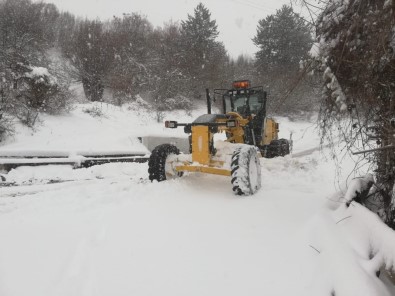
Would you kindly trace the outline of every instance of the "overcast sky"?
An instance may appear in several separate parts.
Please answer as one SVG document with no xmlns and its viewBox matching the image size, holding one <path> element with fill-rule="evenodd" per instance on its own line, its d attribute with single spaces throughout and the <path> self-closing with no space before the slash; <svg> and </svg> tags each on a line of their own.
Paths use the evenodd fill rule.
<svg viewBox="0 0 395 296">
<path fill-rule="evenodd" d="M 166 22 L 170 20 L 176 21 L 185 20 L 188 14 L 193 14 L 193 10 L 200 1 L 210 10 L 212 18 L 216 20 L 220 34 L 218 40 L 224 42 L 226 48 L 231 56 L 236 57 L 240 54 L 246 54 L 253 55 L 257 50 L 251 39 L 256 33 L 256 28 L 259 20 L 270 14 L 272 14 L 284 4 L 289 4 L 289 0 L 180 0 L 44 0 L 56 4 L 59 9 L 71 12 L 76 15 L 84 17 L 106 19 L 112 18 L 112 16 L 120 16 L 125 13 L 137 12 L 147 16 L 148 20 L 155 26 L 161 26 Z"/>
</svg>

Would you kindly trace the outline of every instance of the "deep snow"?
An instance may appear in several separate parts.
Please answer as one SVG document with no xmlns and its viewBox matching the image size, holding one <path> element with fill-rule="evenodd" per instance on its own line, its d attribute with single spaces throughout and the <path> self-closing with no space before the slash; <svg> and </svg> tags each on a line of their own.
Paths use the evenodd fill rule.
<svg viewBox="0 0 395 296">
<path fill-rule="evenodd" d="M 375 277 L 375 264 L 389 262 L 394 244 L 394 232 L 386 227 L 371 213 L 356 204 L 347 209 L 343 202 L 332 194 L 340 185 L 335 182 L 335 166 L 314 149 L 318 146 L 318 137 L 312 123 L 291 121 L 279 118 L 283 138 L 293 131 L 294 151 L 300 156 L 261 160 L 262 174 L 262 188 L 254 196 L 240 197 L 233 195 L 229 178 L 202 174 L 189 174 L 179 179 L 158 183 L 149 183 L 146 164 L 125 163 L 110 164 L 75 170 L 67 166 L 20 167 L 6 174 L 7 181 L 22 185 L 13 187 L 0 187 L 0 295 L 40 295 L 322 295 L 328 295 L 335 290 L 337 295 L 395 295 L 383 274 L 379 279 Z M 105 105 L 101 106 L 105 117 L 95 118 L 83 112 L 83 108 L 92 108 L 91 104 L 79 106 L 69 115 L 60 118 L 44 117 L 41 127 L 33 135 L 27 130 L 21 130 L 14 140 L 1 147 L 0 152 L 26 149 L 76 153 L 80 150 L 145 150 L 135 137 L 140 136 L 167 133 L 172 136 L 182 136 L 182 130 L 165 130 L 162 125 L 155 123 L 154 116 L 138 109 L 133 111 Z M 167 119 L 191 120 L 203 111 L 198 111 L 191 117 L 183 113 L 165 115 Z M 342 163 L 345 179 L 354 162 L 348 159 Z M 377 242 L 371 250 L 370 238 Z M 308 155 L 302 152 L 310 149 Z"/>
</svg>

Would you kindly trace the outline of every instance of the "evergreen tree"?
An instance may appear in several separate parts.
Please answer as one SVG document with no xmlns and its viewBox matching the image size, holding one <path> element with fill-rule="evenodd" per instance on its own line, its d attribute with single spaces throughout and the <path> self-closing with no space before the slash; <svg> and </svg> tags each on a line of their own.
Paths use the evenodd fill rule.
<svg viewBox="0 0 395 296">
<path fill-rule="evenodd" d="M 211 19 L 211 14 L 207 8 L 201 3 L 194 9 L 194 15 L 188 15 L 188 19 L 181 22 L 181 30 L 184 68 L 188 74 L 190 81 L 191 94 L 195 97 L 199 98 L 203 94 L 206 87 L 211 87 L 211 78 L 221 65 L 221 60 L 216 60 L 219 54 L 222 59 L 227 56 L 222 44 L 215 41 L 215 40 L 219 33 L 217 29 L 216 21 Z"/>
<path fill-rule="evenodd" d="M 293 112 L 314 110 L 315 89 L 310 87 L 311 82 L 301 79 L 296 86 L 295 84 L 301 74 L 299 73 L 301 61 L 308 59 L 309 55 L 309 51 L 312 45 L 312 38 L 309 27 L 300 16 L 293 11 L 292 7 L 285 5 L 274 14 L 267 17 L 259 21 L 256 35 L 252 40 L 259 48 L 256 57 L 255 65 L 257 78 L 260 84 L 264 86 L 269 92 L 271 98 L 268 102 L 269 110 L 278 113 L 289 114 Z M 284 103 L 283 98 L 292 87 L 292 93 Z"/>
<path fill-rule="evenodd" d="M 230 76 L 231 76 L 229 80 L 236 80 L 247 79 L 251 81 L 253 85 L 258 85 L 259 83 L 260 82 L 255 82 L 255 77 L 256 75 L 254 65 L 254 60 L 250 57 L 246 55 L 239 55 L 236 59 L 232 59 L 229 64 L 227 73 L 228 72 Z"/>
<path fill-rule="evenodd" d="M 308 53 L 312 45 L 312 38 L 310 29 L 300 16 L 293 11 L 292 7 L 285 5 L 279 10 L 277 10 L 276 14 L 267 16 L 266 18 L 259 21 L 256 35 L 253 39 L 254 44 L 260 48 L 256 55 L 258 71 L 270 71 L 285 68 L 289 70 L 293 70 L 298 69 L 300 61 L 308 58 Z"/>
</svg>

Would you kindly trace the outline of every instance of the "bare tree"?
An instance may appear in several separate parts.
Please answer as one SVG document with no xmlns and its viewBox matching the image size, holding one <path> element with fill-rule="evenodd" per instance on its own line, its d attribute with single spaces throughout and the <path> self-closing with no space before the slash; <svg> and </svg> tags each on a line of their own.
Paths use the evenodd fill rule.
<svg viewBox="0 0 395 296">
<path fill-rule="evenodd" d="M 110 25 L 110 45 L 113 49 L 113 54 L 114 58 L 108 79 L 110 88 L 114 90 L 114 94 L 120 104 L 124 102 L 132 99 L 140 92 L 147 89 L 151 73 L 150 72 L 152 60 L 152 46 L 151 42 L 152 26 L 146 18 L 136 13 L 126 14 L 121 18 L 114 17 Z"/>
<path fill-rule="evenodd" d="M 95 21 L 85 20 L 79 24 L 75 37 L 73 40 L 73 46 L 71 50 L 71 61 L 78 70 L 80 79 L 84 89 L 85 96 L 91 101 L 101 101 L 102 99 L 104 88 L 104 81 L 113 56 L 112 49 L 108 44 L 109 38 L 109 34 L 104 30 L 103 25 L 100 21 L 96 20 Z"/>
<path fill-rule="evenodd" d="M 318 20 L 317 35 L 321 46 L 318 60 L 318 67 L 322 70 L 325 81 L 325 95 L 320 113 L 320 121 L 323 138 L 333 141 L 335 137 L 342 139 L 346 145 L 345 150 L 362 153 L 361 160 L 371 166 L 376 172 L 376 181 L 377 194 L 371 197 L 375 199 L 376 210 L 379 214 L 391 227 L 395 228 L 395 202 L 394 193 L 395 175 L 394 171 L 395 163 L 395 143 L 394 139 L 395 129 L 395 109 L 394 105 L 395 81 L 394 31 L 395 17 L 395 1 L 350 0 L 352 1 L 329 1 L 325 9 Z M 333 134 L 334 127 L 339 133 Z"/>
</svg>

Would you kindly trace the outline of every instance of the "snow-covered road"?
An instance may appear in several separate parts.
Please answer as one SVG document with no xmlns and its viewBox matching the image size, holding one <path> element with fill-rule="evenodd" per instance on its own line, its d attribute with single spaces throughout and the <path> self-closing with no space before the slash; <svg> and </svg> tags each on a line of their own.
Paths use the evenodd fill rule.
<svg viewBox="0 0 395 296">
<path fill-rule="evenodd" d="M 19 167 L 6 174 L 6 181 L 20 186 L 0 187 L 0 296 L 27 296 L 190 295 L 289 295 L 304 296 L 329 295 L 334 291 L 339 295 L 378 296 L 393 295 L 375 275 L 375 268 L 384 262 L 382 258 L 395 258 L 395 237 L 392 230 L 385 228 L 372 213 L 361 213 L 342 207 L 335 211 L 326 207 L 339 185 L 335 180 L 336 166 L 316 150 L 318 139 L 313 123 L 290 121 L 284 117 L 280 120 L 282 137 L 287 138 L 293 131 L 295 157 L 261 159 L 262 173 L 262 188 L 254 196 L 240 197 L 233 195 L 229 177 L 189 173 L 180 179 L 157 183 L 148 182 L 148 164 L 115 163 L 74 170 L 69 166 Z M 1 147 L 1 151 L 26 151 L 26 146 L 33 152 L 63 150 L 68 153 L 84 149 L 88 151 L 103 150 L 130 150 L 142 148 L 136 136 L 167 133 L 160 124 L 156 124 L 148 115 L 109 106 L 103 109 L 107 115 L 99 119 L 91 118 L 83 112 L 85 106 L 79 106 L 72 114 L 62 118 L 46 117 L 43 125 L 33 136 L 23 127 L 13 141 Z M 354 164 L 348 157 L 342 163 L 344 181 Z M 369 240 L 373 233 L 380 233 L 386 244 L 376 237 L 377 249 L 371 249 Z M 183 117 L 178 114 L 169 114 L 167 119 Z M 183 115 L 186 122 L 191 121 L 193 116 Z M 335 200 L 335 206 L 343 205 L 342 200 Z M 180 136 L 174 129 L 169 136 Z"/>
<path fill-rule="evenodd" d="M 313 159 L 297 160 L 288 157 L 284 159 L 263 160 L 262 189 L 255 196 L 240 198 L 232 194 L 230 181 L 227 177 L 191 174 L 180 179 L 167 182 L 151 183 L 147 180 L 147 164 L 111 164 L 73 171 L 64 167 L 20 168 L 9 174 L 30 179 L 31 174 L 42 180 L 55 178 L 58 168 L 58 176 L 76 181 L 44 185 L 36 185 L 2 188 L 0 224 L 0 295 L 213 295 L 284 295 L 295 294 L 295 289 L 303 289 L 303 267 L 297 264 L 296 246 L 302 243 L 299 233 L 306 222 L 325 200 L 322 192 L 333 185 L 326 184 L 324 171 L 317 170 L 317 163 Z"/>
</svg>

